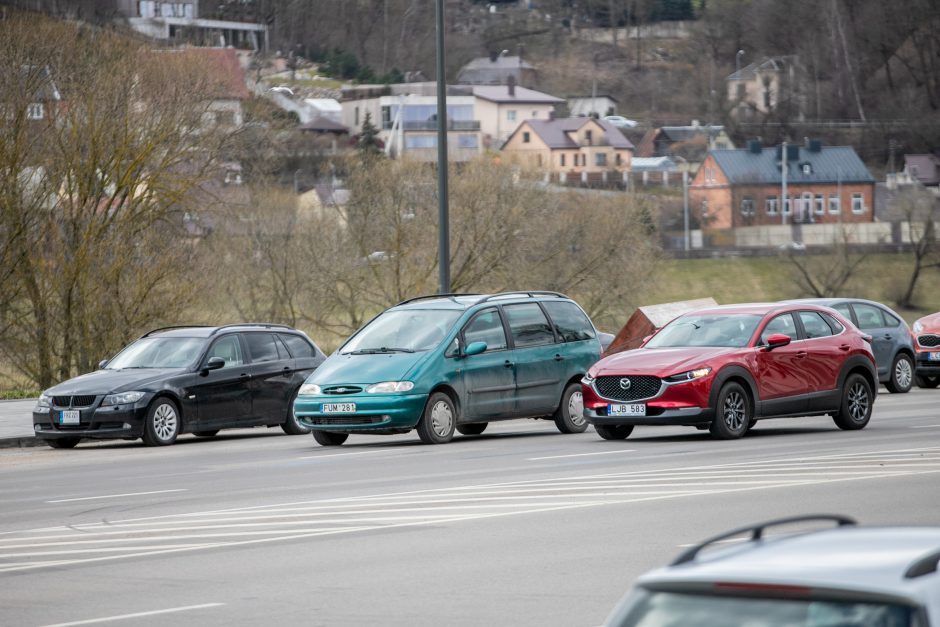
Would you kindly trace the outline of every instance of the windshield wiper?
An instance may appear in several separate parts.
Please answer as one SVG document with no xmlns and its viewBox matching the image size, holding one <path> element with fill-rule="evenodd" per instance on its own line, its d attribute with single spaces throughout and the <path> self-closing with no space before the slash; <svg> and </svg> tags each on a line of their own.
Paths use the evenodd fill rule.
<svg viewBox="0 0 940 627">
<path fill-rule="evenodd" d="M 408 353 L 412 353 L 416 352 L 412 349 L 396 347 L 382 347 L 378 348 L 374 348 L 360 349 L 344 353 L 343 354 L 361 355 L 364 354 L 378 354 L 399 352 Z"/>
</svg>

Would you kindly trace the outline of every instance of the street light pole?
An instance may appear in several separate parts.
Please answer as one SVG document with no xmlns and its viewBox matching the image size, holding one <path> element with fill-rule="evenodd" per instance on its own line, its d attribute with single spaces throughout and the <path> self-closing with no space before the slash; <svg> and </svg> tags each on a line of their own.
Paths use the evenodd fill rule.
<svg viewBox="0 0 940 627">
<path fill-rule="evenodd" d="M 437 60 L 438 164 L 439 226 L 439 293 L 443 294 L 450 293 L 449 225 L 448 204 L 448 161 L 447 138 L 446 83 L 444 55 L 444 22 L 443 18 L 444 10 L 443 0 L 436 0 L 436 38 Z"/>
</svg>

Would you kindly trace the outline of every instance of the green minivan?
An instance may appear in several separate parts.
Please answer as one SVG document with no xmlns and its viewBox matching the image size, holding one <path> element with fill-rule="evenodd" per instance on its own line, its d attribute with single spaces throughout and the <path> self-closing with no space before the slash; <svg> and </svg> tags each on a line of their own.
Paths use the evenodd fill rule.
<svg viewBox="0 0 940 627">
<path fill-rule="evenodd" d="M 299 422 L 312 429 L 315 440 L 323 445 L 340 445 L 352 434 L 399 434 L 415 429 L 424 443 L 444 443 L 451 440 L 455 431 L 469 436 L 482 433 L 490 421 L 518 418 L 551 418 L 562 433 L 581 433 L 587 428 L 582 409 L 580 380 L 590 366 L 600 358 L 601 348 L 595 328 L 581 307 L 566 296 L 552 292 L 514 292 L 489 295 L 452 294 L 417 297 L 389 308 L 356 332 L 304 382 L 294 402 L 293 412 Z"/>
</svg>

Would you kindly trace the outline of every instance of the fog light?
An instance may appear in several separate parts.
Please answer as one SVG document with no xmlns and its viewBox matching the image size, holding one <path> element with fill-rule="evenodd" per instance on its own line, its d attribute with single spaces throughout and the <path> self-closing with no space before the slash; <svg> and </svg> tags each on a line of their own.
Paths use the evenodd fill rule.
<svg viewBox="0 0 940 627">
<path fill-rule="evenodd" d="M 34 431 L 40 431 L 43 429 L 42 425 L 38 424 L 35 424 L 34 427 Z"/>
<path fill-rule="evenodd" d="M 125 430 L 129 430 L 131 429 L 131 425 L 130 424 L 125 422 L 124 424 L 123 422 L 122 428 Z"/>
</svg>

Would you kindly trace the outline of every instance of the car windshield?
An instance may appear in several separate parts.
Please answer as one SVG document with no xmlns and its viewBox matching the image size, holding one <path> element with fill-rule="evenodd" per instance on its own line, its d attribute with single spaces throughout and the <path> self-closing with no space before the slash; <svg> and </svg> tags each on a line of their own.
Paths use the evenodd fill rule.
<svg viewBox="0 0 940 627">
<path fill-rule="evenodd" d="M 612 627 L 726 627 L 730 625 L 746 625 L 750 627 L 912 627 L 914 614 L 911 608 L 883 603 L 826 601 L 807 599 L 764 598 L 719 596 L 664 592 L 640 593 L 638 599 L 627 613 L 608 623 Z"/>
<path fill-rule="evenodd" d="M 134 368 L 184 368 L 195 362 L 205 344 L 205 338 L 180 337 L 146 337 L 138 340 L 125 348 L 107 364 L 106 369 L 112 370 Z"/>
<path fill-rule="evenodd" d="M 752 337 L 762 316 L 753 314 L 711 314 L 705 315 L 691 314 L 677 318 L 662 329 L 646 344 L 644 348 L 681 347 L 745 347 Z"/>
<path fill-rule="evenodd" d="M 445 337 L 463 312 L 459 310 L 427 309 L 399 309 L 387 311 L 372 321 L 346 344 L 342 349 L 341 354 L 356 354 L 424 351 L 436 347 Z"/>
</svg>

